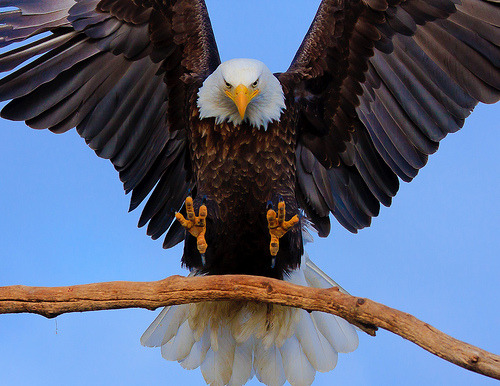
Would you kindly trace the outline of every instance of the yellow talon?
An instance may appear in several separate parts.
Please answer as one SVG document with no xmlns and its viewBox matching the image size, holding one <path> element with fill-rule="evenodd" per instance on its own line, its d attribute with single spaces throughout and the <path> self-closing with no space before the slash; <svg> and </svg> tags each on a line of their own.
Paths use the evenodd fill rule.
<svg viewBox="0 0 500 386">
<path fill-rule="evenodd" d="M 299 222 L 299 218 L 296 214 L 289 220 L 285 222 L 285 202 L 281 201 L 278 205 L 278 214 L 272 209 L 267 210 L 267 217 L 269 232 L 271 236 L 270 248 L 270 252 L 272 256 L 276 256 L 279 250 L 279 238 L 286 234 L 286 232 L 294 226 Z"/>
<path fill-rule="evenodd" d="M 185 201 L 185 205 L 186 209 L 187 219 L 180 213 L 178 211 L 175 215 L 176 218 L 180 223 L 192 236 L 196 237 L 197 241 L 197 248 L 199 252 L 203 255 L 206 251 L 208 245 L 207 244 L 205 239 L 206 227 L 207 207 L 204 204 L 200 206 L 199 211 L 199 216 L 196 216 L 195 214 L 192 197 L 187 197 Z"/>
</svg>

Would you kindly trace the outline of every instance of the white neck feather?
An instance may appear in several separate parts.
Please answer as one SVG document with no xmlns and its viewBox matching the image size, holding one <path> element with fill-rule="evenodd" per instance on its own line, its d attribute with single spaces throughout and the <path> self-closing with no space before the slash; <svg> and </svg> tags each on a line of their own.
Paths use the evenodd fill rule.
<svg viewBox="0 0 500 386">
<path fill-rule="evenodd" d="M 200 112 L 200 119 L 214 117 L 217 124 L 226 121 L 239 126 L 244 120 L 254 127 L 267 129 L 269 123 L 273 121 L 279 121 L 282 111 L 285 107 L 285 99 L 280 82 L 263 63 L 256 60 L 246 59 L 234 59 L 221 64 L 204 82 L 198 93 L 198 100 L 197 104 Z M 247 107 L 244 119 L 240 117 L 235 103 L 225 94 L 227 81 L 236 86 L 242 84 L 248 87 L 257 79 L 259 80 L 258 87 L 261 92 L 250 101 Z"/>
</svg>

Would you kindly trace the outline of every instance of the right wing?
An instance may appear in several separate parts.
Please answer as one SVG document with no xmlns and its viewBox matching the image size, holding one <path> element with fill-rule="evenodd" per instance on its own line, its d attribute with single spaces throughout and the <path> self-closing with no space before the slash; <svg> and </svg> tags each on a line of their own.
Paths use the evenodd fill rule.
<svg viewBox="0 0 500 386">
<path fill-rule="evenodd" d="M 409 183 L 427 162 L 428 156 L 437 151 L 440 141 L 448 134 L 459 130 L 477 102 L 494 103 L 500 99 L 500 6 L 497 0 L 323 0 L 312 24 L 289 69 L 278 77 L 297 107 L 300 134 L 296 153 L 298 196 L 304 209 L 321 235 L 326 236 L 329 231 L 329 212 L 333 214 L 344 227 L 352 232 L 370 225 L 371 218 L 378 215 L 381 204 L 389 206 L 399 187 L 399 179 Z"/>
</svg>

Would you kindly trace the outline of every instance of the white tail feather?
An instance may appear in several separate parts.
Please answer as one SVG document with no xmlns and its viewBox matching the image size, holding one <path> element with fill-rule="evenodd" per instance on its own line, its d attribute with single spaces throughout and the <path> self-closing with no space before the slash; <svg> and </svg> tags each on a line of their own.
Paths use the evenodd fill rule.
<svg viewBox="0 0 500 386">
<path fill-rule="evenodd" d="M 325 372 L 332 370 L 336 365 L 338 357 L 337 353 L 324 336 L 320 333 L 308 312 L 301 309 L 302 317 L 297 327 L 296 336 L 303 350 L 312 366 L 318 371 Z"/>
<path fill-rule="evenodd" d="M 210 348 L 207 353 L 206 357 L 204 361 L 200 367 L 201 371 L 206 383 L 210 385 L 218 385 L 218 384 L 222 385 L 222 383 L 216 383 L 221 378 L 216 372 L 216 365 L 215 363 L 216 359 L 215 352 Z"/>
<path fill-rule="evenodd" d="M 187 320 L 185 320 L 178 330 L 177 334 L 170 341 L 165 344 L 161 346 L 161 353 L 163 357 L 167 360 L 176 361 L 180 361 L 184 359 L 189 355 L 193 345 L 194 345 L 195 341 L 192 330 L 190 329 L 189 324 Z"/>
<path fill-rule="evenodd" d="M 168 327 L 167 314 L 172 315 L 171 307 L 165 307 L 155 319 L 142 336 L 140 341 L 143 346 L 152 347 L 158 347 L 160 346 L 166 331 Z"/>
<path fill-rule="evenodd" d="M 148 328 L 141 338 L 141 344 L 150 347 L 156 347 L 164 345 L 172 339 L 177 333 L 180 326 L 188 317 L 189 305 L 181 305 L 179 306 L 166 307 Z"/>
<path fill-rule="evenodd" d="M 305 354 L 298 340 L 295 336 L 293 336 L 287 340 L 280 349 L 280 353 L 281 353 L 286 376 L 289 383 L 293 386 L 308 386 L 312 384 L 315 376 L 315 371 Z"/>
<path fill-rule="evenodd" d="M 179 361 L 184 368 L 193 369 L 200 367 L 206 383 L 215 386 L 242 386 L 256 374 L 259 380 L 269 386 L 281 386 L 287 381 L 293 386 L 308 386 L 313 382 L 316 371 L 331 371 L 336 365 L 339 352 L 351 352 L 358 347 L 358 337 L 354 327 L 339 317 L 318 312 L 309 313 L 303 310 L 287 307 L 250 302 L 207 302 L 203 303 L 167 307 L 162 311 L 142 336 L 141 343 L 146 346 L 162 346 L 162 354 L 166 359 Z M 286 280 L 296 284 L 320 288 L 325 288 L 338 285 L 308 259 L 308 255 L 304 254 L 300 269 L 293 271 Z"/>
<path fill-rule="evenodd" d="M 256 345 L 254 353 L 255 354 L 253 366 L 257 377 L 259 381 L 269 386 L 281 386 L 285 383 L 286 379 L 282 358 L 279 349 L 274 345 L 267 349 L 264 345 L 259 342 Z"/>
<path fill-rule="evenodd" d="M 254 339 L 250 338 L 245 342 L 237 345 L 235 349 L 234 358 L 232 369 L 232 375 L 229 384 L 231 386 L 240 386 L 244 385 L 247 381 L 253 377 L 252 365 L 253 359 L 254 343 Z"/>
<path fill-rule="evenodd" d="M 208 350 L 206 357 L 201 366 L 201 370 L 206 383 L 215 386 L 220 386 L 227 385 L 231 379 L 236 343 L 229 329 L 219 328 L 217 339 L 219 343 L 217 350 L 212 347 Z"/>
<path fill-rule="evenodd" d="M 338 287 L 342 293 L 348 294 L 348 292 L 344 289 L 336 282 L 332 279 L 318 267 L 310 260 L 307 253 L 304 253 L 305 259 L 306 268 L 304 271 L 305 277 L 307 282 L 309 286 L 317 288 L 323 288 Z"/>
<path fill-rule="evenodd" d="M 189 355 L 183 360 L 180 363 L 182 367 L 188 370 L 192 370 L 195 369 L 201 365 L 205 359 L 206 353 L 209 347 L 207 345 L 207 350 L 203 350 L 203 340 L 200 339 L 199 341 L 195 342 L 191 348 Z"/>
<path fill-rule="evenodd" d="M 358 347 L 359 339 L 355 329 L 353 326 L 343 319 L 330 314 L 327 314 L 319 312 L 313 312 L 312 315 L 321 334 L 326 338 L 333 348 L 336 351 L 340 353 L 348 353 L 353 351 Z"/>
</svg>

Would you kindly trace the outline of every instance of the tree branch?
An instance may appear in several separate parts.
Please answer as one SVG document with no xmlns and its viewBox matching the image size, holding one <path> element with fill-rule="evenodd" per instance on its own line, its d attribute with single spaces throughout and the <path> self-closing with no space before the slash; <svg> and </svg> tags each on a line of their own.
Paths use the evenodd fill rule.
<svg viewBox="0 0 500 386">
<path fill-rule="evenodd" d="M 338 288 L 322 289 L 299 286 L 282 281 L 263 277 L 240 275 L 224 275 L 186 278 L 179 276 L 173 276 L 157 282 L 112 282 L 60 287 L 40 287 L 16 286 L 0 287 L 0 314 L 29 312 L 51 318 L 63 313 L 128 308 L 144 308 L 152 310 L 162 306 L 218 300 L 248 300 L 285 305 L 302 308 L 311 311 L 320 311 L 340 316 L 373 336 L 378 327 L 388 330 L 416 344 L 435 355 L 466 369 L 495 378 L 500 380 L 500 356 L 491 353 L 453 338 L 411 315 L 364 298 L 360 298 L 341 293 Z"/>
</svg>

